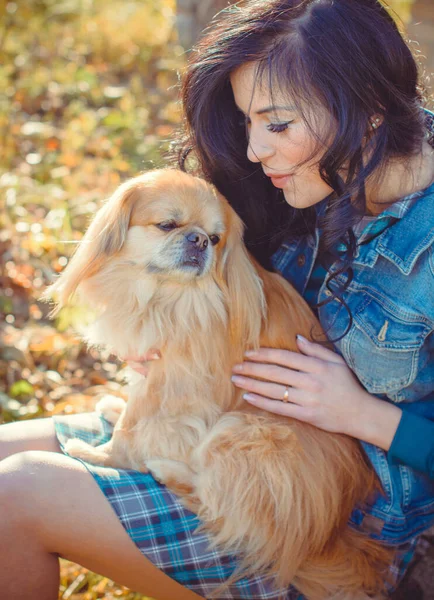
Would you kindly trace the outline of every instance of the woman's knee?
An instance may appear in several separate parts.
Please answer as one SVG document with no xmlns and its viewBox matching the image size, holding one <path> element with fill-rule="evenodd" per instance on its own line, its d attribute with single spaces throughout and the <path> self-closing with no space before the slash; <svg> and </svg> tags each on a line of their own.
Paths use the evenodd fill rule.
<svg viewBox="0 0 434 600">
<path fill-rule="evenodd" d="M 55 455 L 51 452 L 39 451 L 27 451 L 11 455 L 0 462 L 0 510 L 2 515 L 7 515 L 8 525 L 24 528 L 43 541 L 45 527 L 47 522 L 55 518 L 57 489 L 56 474 L 56 465 L 53 465 L 52 459 Z"/>
<path fill-rule="evenodd" d="M 56 436 L 53 418 L 44 418 L 30 421 L 22 421 L 0 425 L 0 461 L 12 455 L 30 450 L 36 450 L 54 452 L 61 452 L 60 446 Z"/>
<path fill-rule="evenodd" d="M 117 523 L 117 519 L 108 502 L 87 470 L 80 462 L 63 454 L 41 451 L 27 451 L 12 455 L 0 462 L 0 509 L 5 514 L 11 515 L 13 522 L 24 527 L 30 526 L 33 535 L 37 537 L 46 550 L 68 558 L 68 553 L 75 550 L 89 532 L 94 530 L 95 535 L 103 526 L 108 517 L 112 517 Z"/>
<path fill-rule="evenodd" d="M 3 459 L 0 464 L 0 506 L 3 511 L 2 514 L 6 514 L 11 518 L 23 518 L 27 512 L 32 511 L 38 502 L 38 493 L 41 481 L 39 476 L 39 470 L 44 464 L 43 456 L 46 452 L 34 451 L 27 451 L 13 454 Z"/>
<path fill-rule="evenodd" d="M 25 530 L 46 552 L 55 554 L 73 561 L 146 595 L 163 599 L 176 598 L 183 600 L 199 600 L 199 596 L 182 587 L 162 573 L 142 555 L 124 529 L 108 502 L 87 470 L 80 462 L 67 456 L 47 452 L 29 451 L 10 456 L 0 463 L 0 514 L 12 515 L 8 527 L 21 531 Z M 0 540 L 2 533 L 2 527 L 0 518 Z"/>
<path fill-rule="evenodd" d="M 0 513 L 3 517 L 0 521 L 0 539 L 10 540 L 11 539 L 22 539 L 22 535 L 16 535 L 19 533 L 24 533 L 29 542 L 32 543 L 28 536 L 33 536 L 33 531 L 31 520 L 30 510 L 32 507 L 32 499 L 31 501 L 32 490 L 28 486 L 30 478 L 25 466 L 26 462 L 25 453 L 21 454 L 15 454 L 7 458 L 0 462 Z"/>
</svg>

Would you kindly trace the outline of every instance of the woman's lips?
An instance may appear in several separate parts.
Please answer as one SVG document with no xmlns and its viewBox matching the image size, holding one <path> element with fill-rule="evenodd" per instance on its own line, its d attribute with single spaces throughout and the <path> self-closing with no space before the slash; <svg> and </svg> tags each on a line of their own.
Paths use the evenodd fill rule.
<svg viewBox="0 0 434 600">
<path fill-rule="evenodd" d="M 293 176 L 289 174 L 287 175 L 277 175 L 267 174 L 267 176 L 271 178 L 271 181 L 274 186 L 278 188 L 283 188 L 291 177 Z"/>
</svg>

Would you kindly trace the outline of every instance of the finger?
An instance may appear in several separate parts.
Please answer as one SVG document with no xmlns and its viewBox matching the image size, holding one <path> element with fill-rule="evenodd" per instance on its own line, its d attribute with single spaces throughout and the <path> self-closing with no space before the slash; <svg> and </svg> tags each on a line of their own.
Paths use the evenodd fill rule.
<svg viewBox="0 0 434 600">
<path fill-rule="evenodd" d="M 298 346 L 303 353 L 307 353 L 311 357 L 313 357 L 328 361 L 329 362 L 341 363 L 345 361 L 338 353 L 320 344 L 315 343 L 308 340 L 301 335 L 297 335 L 297 342 Z"/>
<path fill-rule="evenodd" d="M 149 372 L 149 367 L 146 363 L 140 362 L 133 362 L 135 361 L 127 363 L 129 364 L 127 365 L 135 371 L 142 375 L 147 376 Z"/>
<path fill-rule="evenodd" d="M 144 363 L 153 360 L 157 360 L 161 358 L 161 352 L 157 349 L 151 348 L 153 349 L 148 350 L 145 355 L 141 356 L 128 356 L 123 359 L 125 361 L 129 363 L 133 362 L 140 363 Z"/>
<path fill-rule="evenodd" d="M 302 372 L 293 370 L 286 367 L 282 367 L 274 364 L 266 364 L 246 361 L 239 365 L 235 365 L 233 369 L 236 375 L 257 377 L 268 381 L 301 388 L 307 389 L 309 385 L 310 376 Z"/>
<path fill-rule="evenodd" d="M 309 373 L 314 373 L 318 371 L 319 361 L 313 357 L 309 357 L 304 354 L 283 349 L 265 348 L 259 348 L 258 350 L 252 351 L 248 351 L 244 354 L 249 361 L 271 363 Z"/>
<path fill-rule="evenodd" d="M 249 392 L 272 399 L 282 401 L 287 390 L 288 390 L 288 396 L 287 400 L 294 403 L 295 399 L 300 397 L 295 393 L 303 390 L 297 390 L 287 385 L 284 385 L 252 379 L 252 378 L 236 375 L 232 377 L 232 382 L 238 387 Z"/>
<path fill-rule="evenodd" d="M 159 360 L 161 357 L 161 353 L 158 349 L 152 348 L 150 349 L 149 349 L 145 356 L 145 360 L 149 361 L 152 360 Z"/>
<path fill-rule="evenodd" d="M 294 403 L 287 403 L 281 402 L 264 397 L 263 396 L 249 393 L 244 395 L 243 397 L 248 403 L 272 413 L 294 418 L 303 421 L 307 420 L 307 416 L 304 407 Z"/>
</svg>

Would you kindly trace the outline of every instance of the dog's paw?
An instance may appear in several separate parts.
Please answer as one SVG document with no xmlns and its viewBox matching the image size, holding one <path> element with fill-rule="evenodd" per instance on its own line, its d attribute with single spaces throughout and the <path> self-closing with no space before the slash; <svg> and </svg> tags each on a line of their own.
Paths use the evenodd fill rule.
<svg viewBox="0 0 434 600">
<path fill-rule="evenodd" d="M 167 471 L 167 465 L 164 464 L 168 462 L 164 459 L 150 459 L 145 461 L 145 472 L 150 472 L 154 479 L 159 483 L 164 484 L 168 474 Z"/>
<path fill-rule="evenodd" d="M 105 466 L 111 466 L 117 468 L 126 468 L 118 464 L 118 462 L 113 458 L 111 448 L 111 441 L 98 446 L 93 446 L 79 439 L 69 439 L 65 446 L 66 453 L 72 457 L 80 459 L 91 464 Z"/>
<path fill-rule="evenodd" d="M 168 459 L 149 459 L 145 461 L 146 468 L 148 469 L 156 481 L 168 487 L 176 493 L 180 494 L 191 493 L 193 486 L 194 474 L 187 464 L 179 461 Z"/>
<path fill-rule="evenodd" d="M 70 439 L 66 442 L 65 446 L 65 450 L 67 454 L 73 457 L 82 458 L 86 455 L 93 451 L 93 447 L 89 444 L 79 439 Z"/>
<path fill-rule="evenodd" d="M 118 397 L 111 395 L 104 395 L 101 399 L 96 405 L 95 410 L 106 420 L 113 425 L 117 425 L 116 424 L 127 403 L 122 399 Z"/>
</svg>

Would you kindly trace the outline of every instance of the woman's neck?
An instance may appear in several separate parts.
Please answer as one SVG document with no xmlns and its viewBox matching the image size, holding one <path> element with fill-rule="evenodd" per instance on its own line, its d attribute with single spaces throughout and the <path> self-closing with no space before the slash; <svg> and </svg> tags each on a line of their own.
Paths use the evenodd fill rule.
<svg viewBox="0 0 434 600">
<path fill-rule="evenodd" d="M 378 215 L 393 203 L 399 199 L 426 188 L 434 181 L 434 149 L 429 145 L 427 141 L 424 141 L 420 152 L 416 155 L 405 161 L 393 160 L 387 167 L 380 181 L 367 183 L 366 188 L 366 197 L 367 215 Z"/>
</svg>

